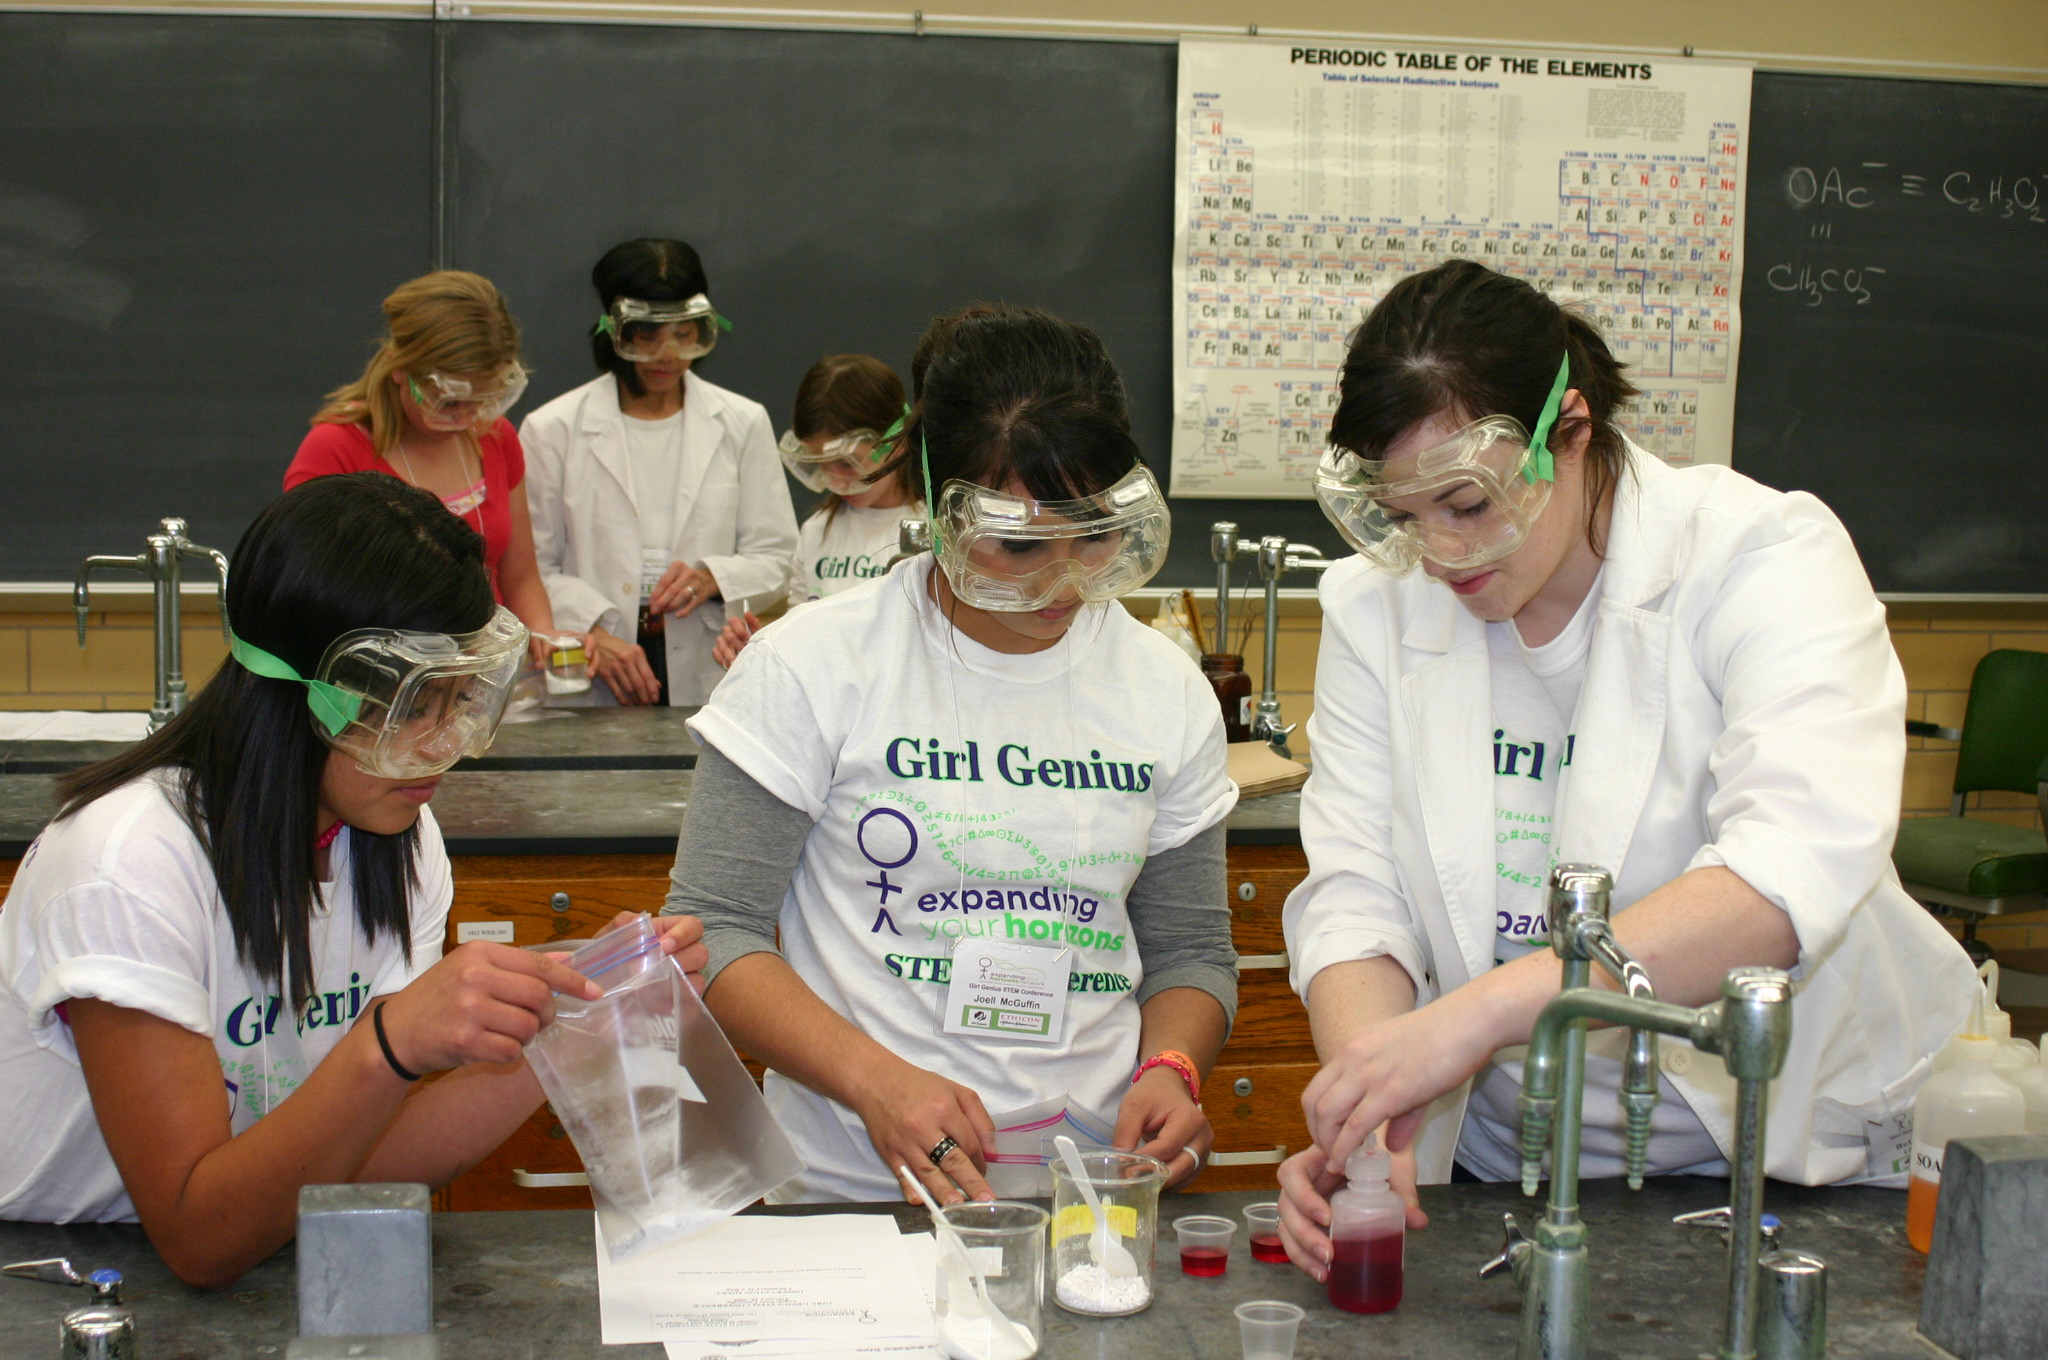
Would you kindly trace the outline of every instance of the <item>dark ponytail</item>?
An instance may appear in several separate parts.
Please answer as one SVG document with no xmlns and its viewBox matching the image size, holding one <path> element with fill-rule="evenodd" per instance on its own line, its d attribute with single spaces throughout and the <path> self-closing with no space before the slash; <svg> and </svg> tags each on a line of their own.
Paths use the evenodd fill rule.
<svg viewBox="0 0 2048 1360">
<path fill-rule="evenodd" d="M 1593 322 L 1564 308 L 1531 285 L 1468 260 L 1455 260 L 1399 281 L 1371 311 L 1352 337 L 1340 384 L 1340 403 L 1331 428 L 1331 443 L 1365 456 L 1378 457 L 1412 427 L 1444 412 L 1470 420 L 1503 413 L 1534 429 L 1562 358 L 1569 355 L 1568 387 L 1579 391 L 1587 404 L 1588 417 L 1559 420 L 1549 439 L 1553 449 L 1570 444 L 1582 428 L 1589 428 L 1585 467 L 1588 511 L 1610 495 L 1627 465 L 1627 448 L 1615 418 L 1639 392 L 1626 378 Z M 1596 531 L 1588 529 L 1594 551 L 1605 553 Z"/>
</svg>

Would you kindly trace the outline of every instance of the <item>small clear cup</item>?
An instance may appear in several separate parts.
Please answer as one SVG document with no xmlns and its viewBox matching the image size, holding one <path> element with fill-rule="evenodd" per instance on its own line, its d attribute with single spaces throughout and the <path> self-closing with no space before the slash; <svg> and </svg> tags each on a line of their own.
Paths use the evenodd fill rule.
<svg viewBox="0 0 2048 1360">
<path fill-rule="evenodd" d="M 1061 1157 L 1050 1162 L 1053 1182 L 1052 1247 L 1056 1302 L 1068 1311 L 1091 1316 L 1111 1316 L 1135 1313 L 1149 1306 L 1154 1294 L 1152 1279 L 1159 1196 L 1166 1180 L 1166 1166 L 1141 1153 L 1095 1148 L 1078 1153 L 1084 1174 L 1103 1205 L 1112 1240 L 1120 1244 L 1136 1262 L 1136 1276 L 1115 1277 L 1093 1261 L 1089 1244 L 1095 1228 L 1095 1217 Z"/>
<path fill-rule="evenodd" d="M 939 1211 L 960 1238 L 969 1256 L 984 1278 L 989 1303 L 1012 1327 L 990 1318 L 970 1277 L 945 1242 L 939 1244 L 934 1299 L 940 1350 L 951 1360 L 1031 1360 L 1042 1344 L 1047 1211 L 1036 1205 L 1016 1201 L 962 1202 Z"/>
<path fill-rule="evenodd" d="M 1200 1278 L 1211 1278 L 1223 1275 L 1227 1270 L 1236 1224 L 1228 1218 L 1209 1215 L 1179 1217 L 1173 1223 L 1177 1238 L 1182 1273 Z"/>
<path fill-rule="evenodd" d="M 1243 1214 L 1248 1235 L 1251 1256 L 1257 1262 L 1287 1264 L 1289 1260 L 1280 1233 L 1280 1208 L 1278 1202 L 1261 1202 L 1245 1206 Z"/>
<path fill-rule="evenodd" d="M 576 694 L 588 691 L 590 687 L 588 661 L 583 638 L 573 634 L 550 636 L 546 680 L 547 690 L 550 696 Z"/>
<path fill-rule="evenodd" d="M 1306 1313 L 1297 1305 L 1283 1301 L 1255 1300 L 1239 1304 L 1233 1311 L 1239 1322 L 1243 1360 L 1292 1360 L 1299 1325 Z"/>
</svg>

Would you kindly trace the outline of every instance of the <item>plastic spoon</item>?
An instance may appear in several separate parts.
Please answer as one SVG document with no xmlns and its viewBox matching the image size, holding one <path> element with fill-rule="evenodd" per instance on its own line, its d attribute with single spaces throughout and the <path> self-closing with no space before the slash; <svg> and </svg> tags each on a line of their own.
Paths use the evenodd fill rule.
<svg viewBox="0 0 2048 1360">
<path fill-rule="evenodd" d="M 983 1312 L 997 1324 L 996 1329 L 1008 1344 L 1019 1348 L 1018 1355 L 1034 1355 L 1037 1350 L 1036 1344 L 1021 1327 L 994 1305 L 989 1295 L 984 1275 L 926 1187 L 903 1166 L 897 1168 L 900 1179 L 911 1186 L 927 1208 L 939 1238 L 965 1268 Z"/>
<path fill-rule="evenodd" d="M 1080 1159 L 1078 1149 L 1070 1137 L 1060 1133 L 1054 1141 L 1069 1174 L 1081 1192 L 1094 1218 L 1095 1227 L 1089 1238 L 1089 1250 L 1095 1264 L 1113 1277 L 1130 1278 L 1139 1274 L 1135 1257 L 1121 1244 L 1120 1235 L 1112 1233 L 1106 1213 Z"/>
</svg>

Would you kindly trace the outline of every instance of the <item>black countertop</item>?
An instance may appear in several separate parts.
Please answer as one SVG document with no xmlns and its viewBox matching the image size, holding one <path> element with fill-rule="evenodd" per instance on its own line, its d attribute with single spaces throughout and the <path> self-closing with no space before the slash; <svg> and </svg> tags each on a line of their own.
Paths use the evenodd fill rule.
<svg viewBox="0 0 2048 1360">
<path fill-rule="evenodd" d="M 693 769 L 698 747 L 684 726 L 697 707 L 596 707 L 590 708 L 527 708 L 508 715 L 487 755 L 459 763 L 457 770 Z M 132 744 L 118 741 L 17 740 L 0 742 L 0 774 L 58 774 L 119 753 Z"/>
<path fill-rule="evenodd" d="M 473 770 L 459 768 L 446 776 L 431 805 L 453 855 L 672 854 L 694 772 L 689 769 L 565 769 Z M 0 858 L 19 858 L 53 811 L 54 774 L 0 774 Z M 1241 801 L 1228 820 L 1228 840 L 1232 845 L 1299 844 L 1299 792 Z"/>
<path fill-rule="evenodd" d="M 1528 1218 L 1532 1206 L 1512 1186 L 1463 1185 L 1424 1188 L 1431 1228 L 1409 1236 L 1404 1302 L 1393 1313 L 1363 1318 L 1331 1308 L 1317 1285 L 1289 1267 L 1253 1263 L 1241 1229 L 1225 1276 L 1199 1280 L 1179 1274 L 1168 1245 L 1159 1255 L 1154 1306 L 1130 1318 L 1081 1319 L 1047 1303 L 1044 1355 L 1058 1360 L 1238 1360 L 1241 1348 L 1231 1308 L 1250 1298 L 1285 1299 L 1308 1309 L 1295 1354 L 1298 1360 L 1504 1360 L 1515 1352 L 1517 1289 L 1509 1279 L 1478 1280 L 1476 1267 L 1499 1249 L 1504 1209 Z M 435 1310 L 446 1360 L 638 1360 L 661 1355 L 659 1346 L 600 1346 L 593 1236 L 587 1212 L 438 1214 L 434 1227 Z M 1603 1360 L 1692 1360 L 1713 1355 L 1720 1336 L 1726 1258 L 1715 1234 L 1672 1226 L 1672 1215 L 1727 1202 L 1725 1181 L 1668 1177 L 1631 1196 L 1618 1181 L 1587 1182 L 1583 1196 L 1593 1271 L 1592 1355 Z M 293 1254 L 288 1247 L 229 1290 L 202 1294 L 173 1280 L 135 1227 L 0 1224 L 0 1261 L 68 1255 L 81 1270 L 110 1266 L 124 1272 L 144 1354 L 161 1360 L 280 1355 L 296 1328 Z M 1784 1242 L 1830 1262 L 1829 1354 L 1846 1360 L 1925 1360 L 1929 1352 L 1914 1338 L 1924 1261 L 1904 1241 L 1904 1193 L 1865 1189 L 1813 1189 L 1771 1184 L 1765 1206 L 1784 1220 Z M 0 1355 L 34 1357 L 56 1354 L 56 1322 L 75 1300 L 49 1286 L 0 1279 Z M 1169 1196 L 1161 1219 L 1213 1211 L 1232 1216 L 1261 1194 Z M 817 1212 L 893 1212 L 906 1229 L 926 1230 L 924 1213 L 899 1206 L 826 1206 Z"/>
</svg>

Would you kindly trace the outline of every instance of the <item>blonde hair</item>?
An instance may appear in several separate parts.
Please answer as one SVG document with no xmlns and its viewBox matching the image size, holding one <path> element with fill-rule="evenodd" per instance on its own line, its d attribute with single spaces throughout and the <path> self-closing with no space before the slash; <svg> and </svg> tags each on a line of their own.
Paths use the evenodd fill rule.
<svg viewBox="0 0 2048 1360">
<path fill-rule="evenodd" d="M 375 452 L 381 457 L 396 447 L 406 427 L 401 397 L 390 377 L 402 369 L 408 374 L 493 375 L 517 361 L 521 334 L 499 290 L 488 279 L 471 272 L 450 270 L 426 274 L 399 286 L 382 303 L 388 331 L 359 378 L 328 393 L 312 424 L 368 424 Z"/>
</svg>

